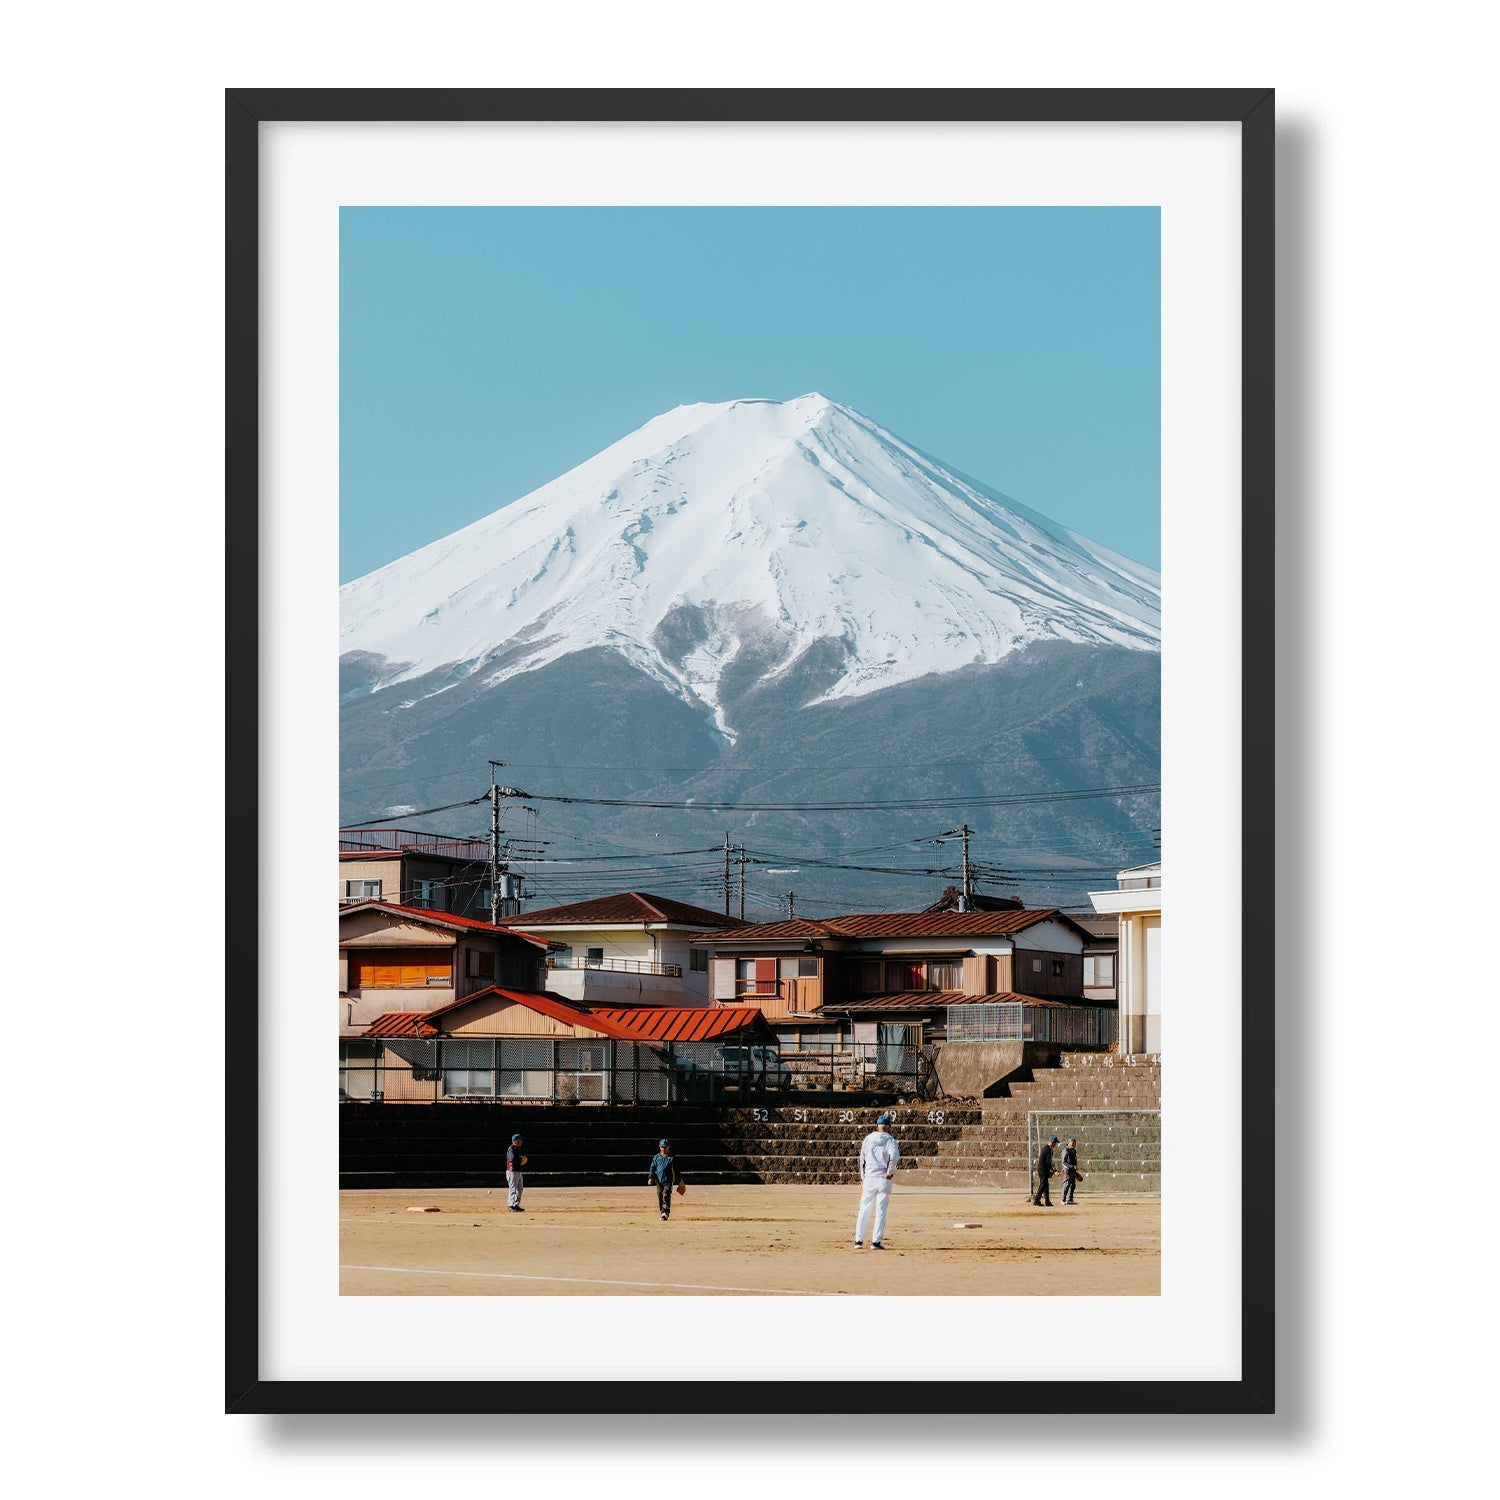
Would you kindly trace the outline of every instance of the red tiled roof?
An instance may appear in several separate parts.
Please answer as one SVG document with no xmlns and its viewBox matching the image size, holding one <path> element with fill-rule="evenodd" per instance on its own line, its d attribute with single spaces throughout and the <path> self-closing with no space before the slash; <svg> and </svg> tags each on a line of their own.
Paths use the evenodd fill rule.
<svg viewBox="0 0 1500 1500">
<path fill-rule="evenodd" d="M 757 1007 L 645 1007 L 596 1009 L 592 1015 L 619 1025 L 624 1035 L 639 1040 L 686 1042 L 706 1040 L 740 1032 L 765 1023 L 761 1012 Z"/>
<path fill-rule="evenodd" d="M 632 892 L 626 892 L 530 912 L 514 920 L 527 925 L 571 925 L 588 926 L 604 924 L 669 923 L 694 926 L 735 927 L 735 920 L 723 914 L 661 896 Z"/>
<path fill-rule="evenodd" d="M 497 926 L 486 920 L 422 908 L 414 908 L 386 901 L 368 900 L 340 906 L 340 917 L 358 911 L 379 910 L 417 919 L 425 923 L 465 931 L 480 931 L 522 939 L 544 949 L 554 947 L 552 941 L 504 924 Z"/>
<path fill-rule="evenodd" d="M 431 1012 L 388 1012 L 377 1017 L 364 1032 L 364 1036 L 393 1037 L 433 1037 L 440 1034 L 440 1028 L 432 1024 L 429 1019 Z"/>
<path fill-rule="evenodd" d="M 443 1034 L 435 1019 L 489 997 L 500 997 L 568 1025 L 575 1025 L 619 1041 L 698 1041 L 734 1034 L 765 1023 L 760 1011 L 752 1007 L 614 1007 L 591 1009 L 546 992 L 523 991 L 492 986 L 428 1012 L 393 1012 L 381 1014 L 365 1031 L 366 1036 L 399 1037 L 431 1037 Z"/>
<path fill-rule="evenodd" d="M 964 913 L 942 912 L 875 914 L 856 914 L 812 921 L 800 919 L 747 926 L 713 934 L 726 940 L 725 946 L 732 946 L 734 941 L 756 941 L 801 938 L 961 937 L 1017 933 L 1050 918 L 1075 927 L 1079 924 L 1056 908 L 1040 909 L 990 910 Z"/>
</svg>

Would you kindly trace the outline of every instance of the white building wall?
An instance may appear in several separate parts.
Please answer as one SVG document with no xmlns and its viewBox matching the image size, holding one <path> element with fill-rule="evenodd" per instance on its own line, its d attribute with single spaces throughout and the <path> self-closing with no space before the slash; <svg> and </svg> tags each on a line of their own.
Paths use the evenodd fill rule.
<svg viewBox="0 0 1500 1500">
<path fill-rule="evenodd" d="M 1066 925 L 1049 919 L 1015 934 L 1014 943 L 1017 949 L 1040 950 L 1061 953 L 1082 953 L 1084 946 L 1083 935 Z"/>
</svg>

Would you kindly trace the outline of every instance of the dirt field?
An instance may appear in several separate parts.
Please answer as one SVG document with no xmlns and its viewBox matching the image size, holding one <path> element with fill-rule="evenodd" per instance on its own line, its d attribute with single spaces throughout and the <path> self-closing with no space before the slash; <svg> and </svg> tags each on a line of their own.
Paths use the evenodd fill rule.
<svg viewBox="0 0 1500 1500">
<path fill-rule="evenodd" d="M 849 1186 L 690 1186 L 663 1224 L 651 1188 L 527 1189 L 523 1214 L 507 1213 L 505 1190 L 348 1190 L 340 1193 L 341 1294 L 356 1296 L 814 1295 L 850 1293 L 901 1295 L 1159 1295 L 1160 1286 L 1160 1204 L 1155 1197 L 1086 1198 L 1081 1191 L 1076 1206 L 1032 1207 L 1020 1192 L 898 1187 L 892 1199 L 882 1253 L 851 1245 L 860 1189 Z M 860 1255 L 858 1285 L 850 1285 L 851 1259 Z"/>
</svg>

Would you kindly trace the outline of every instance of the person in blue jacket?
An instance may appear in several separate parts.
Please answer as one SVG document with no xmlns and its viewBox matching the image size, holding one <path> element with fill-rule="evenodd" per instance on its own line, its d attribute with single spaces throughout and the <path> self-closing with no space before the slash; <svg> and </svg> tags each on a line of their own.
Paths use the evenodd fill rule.
<svg viewBox="0 0 1500 1500">
<path fill-rule="evenodd" d="M 658 1152 L 653 1158 L 648 1169 L 648 1185 L 656 1186 L 661 1220 L 666 1221 L 670 1218 L 671 1200 L 674 1187 L 682 1183 L 682 1178 L 674 1158 L 670 1141 L 664 1138 L 659 1141 Z"/>
</svg>

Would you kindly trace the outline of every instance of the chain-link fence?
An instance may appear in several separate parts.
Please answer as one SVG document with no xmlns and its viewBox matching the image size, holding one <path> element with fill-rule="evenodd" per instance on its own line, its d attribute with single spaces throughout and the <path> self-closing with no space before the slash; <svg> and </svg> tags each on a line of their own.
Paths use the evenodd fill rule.
<svg viewBox="0 0 1500 1500">
<path fill-rule="evenodd" d="M 1030 1191 L 1034 1196 L 1037 1186 L 1035 1167 L 1042 1144 L 1055 1134 L 1060 1142 L 1055 1151 L 1055 1169 L 1060 1175 L 1056 1187 L 1062 1182 L 1062 1149 L 1071 1140 L 1075 1141 L 1084 1192 L 1161 1192 L 1161 1112 L 1157 1110 L 1066 1110 L 1031 1111 L 1028 1116 L 1028 1152 L 1032 1170 Z"/>
<path fill-rule="evenodd" d="M 339 1095 L 341 1102 L 435 1102 L 452 1099 L 603 1104 L 710 1102 L 810 1091 L 874 1091 L 900 1095 L 920 1092 L 922 1060 L 916 1048 L 874 1042 L 779 1051 L 773 1046 L 736 1043 L 658 1043 L 550 1038 L 442 1038 L 422 1039 L 347 1039 L 340 1042 Z"/>
<path fill-rule="evenodd" d="M 1096 1047 L 1113 1045 L 1118 1035 L 1118 1012 L 1110 1008 L 1075 1006 L 1033 1006 L 1018 1001 L 994 1004 L 979 1003 L 950 1006 L 946 1012 L 946 1039 L 947 1043 L 977 1041 L 1023 1041 L 1062 1045 Z"/>
</svg>

